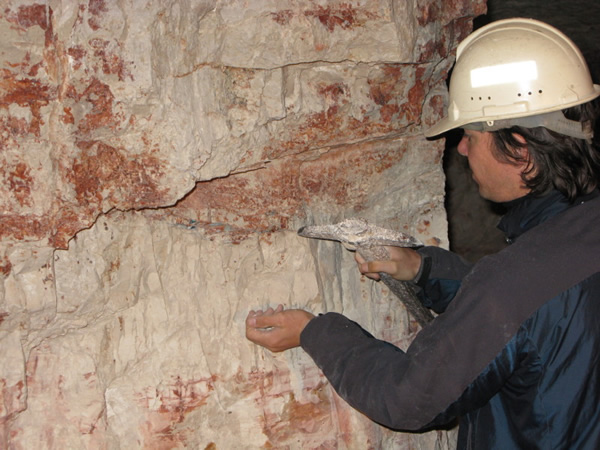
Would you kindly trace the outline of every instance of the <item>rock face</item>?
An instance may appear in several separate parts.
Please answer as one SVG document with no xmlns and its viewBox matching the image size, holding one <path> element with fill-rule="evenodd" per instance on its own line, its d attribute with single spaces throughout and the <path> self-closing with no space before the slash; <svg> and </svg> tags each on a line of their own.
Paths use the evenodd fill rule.
<svg viewBox="0 0 600 450">
<path fill-rule="evenodd" d="M 384 286 L 360 278 L 351 255 L 335 243 L 299 239 L 294 230 L 307 223 L 326 223 L 357 216 L 411 233 L 430 245 L 447 245 L 441 160 L 444 143 L 423 140 L 421 131 L 440 117 L 445 99 L 445 81 L 456 43 L 470 31 L 472 18 L 485 11 L 484 2 L 427 0 L 297 1 L 80 0 L 5 1 L 0 15 L 0 357 L 0 448 L 154 448 L 451 448 L 446 432 L 411 435 L 387 431 L 351 409 L 333 391 L 314 364 L 300 349 L 272 355 L 244 339 L 244 320 L 249 310 L 274 304 L 347 314 L 377 336 L 405 348 L 418 328 Z"/>
</svg>

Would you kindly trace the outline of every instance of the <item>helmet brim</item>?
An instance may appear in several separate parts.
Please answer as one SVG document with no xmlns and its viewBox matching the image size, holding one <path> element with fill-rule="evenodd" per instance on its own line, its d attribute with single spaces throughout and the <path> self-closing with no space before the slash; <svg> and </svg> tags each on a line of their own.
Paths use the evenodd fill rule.
<svg viewBox="0 0 600 450">
<path fill-rule="evenodd" d="M 506 118 L 502 116 L 497 116 L 481 117 L 476 119 L 470 118 L 462 120 L 452 120 L 450 117 L 446 116 L 433 126 L 428 129 L 424 133 L 425 137 L 430 138 L 437 137 L 451 130 L 464 127 L 464 126 L 469 124 L 488 120 L 492 121 Z M 553 108 L 547 108 L 542 110 L 532 111 L 521 114 L 516 114 L 511 117 L 515 118 L 524 117 L 555 111 L 566 109 L 579 104 L 583 104 L 593 100 L 600 96 L 600 85 L 594 84 L 593 87 L 593 93 L 587 97 L 574 102 L 557 106 Z"/>
</svg>

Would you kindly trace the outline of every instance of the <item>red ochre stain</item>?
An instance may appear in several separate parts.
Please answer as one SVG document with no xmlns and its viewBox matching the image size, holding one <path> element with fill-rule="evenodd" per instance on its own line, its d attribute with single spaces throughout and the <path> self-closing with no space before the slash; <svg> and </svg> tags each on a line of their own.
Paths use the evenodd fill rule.
<svg viewBox="0 0 600 450">
<path fill-rule="evenodd" d="M 71 170 L 64 175 L 73 184 L 79 204 L 99 204 L 102 200 L 107 200 L 116 205 L 138 208 L 160 206 L 165 193 L 164 188 L 160 188 L 157 180 L 162 174 L 162 164 L 159 159 L 151 155 L 144 155 L 133 158 L 128 157 L 126 151 L 119 149 L 98 141 L 80 141 L 76 144 L 81 150 L 81 154 L 73 163 Z"/>
<path fill-rule="evenodd" d="M 383 172 L 401 160 L 404 152 L 403 148 L 375 149 L 371 143 L 348 148 L 333 150 L 313 161 L 304 161 L 299 157 L 292 157 L 272 163 L 263 169 L 198 183 L 193 191 L 168 212 L 178 223 L 186 224 L 185 217 L 210 217 L 211 222 L 195 222 L 195 228 L 201 228 L 210 234 L 228 233 L 233 240 L 241 240 L 249 234 L 255 232 L 272 232 L 287 228 L 289 217 L 302 217 L 306 207 L 315 202 L 336 205 L 354 205 L 355 210 L 360 211 L 368 196 L 364 186 L 364 180 Z"/>
<path fill-rule="evenodd" d="M 235 386 L 234 395 L 241 398 L 250 397 L 254 399 L 257 408 L 262 411 L 261 421 L 263 432 L 267 438 L 264 448 L 285 448 L 291 438 L 300 431 L 305 435 L 315 434 L 320 436 L 324 434 L 323 429 L 332 425 L 332 412 L 330 391 L 325 380 L 320 378 L 315 385 L 305 386 L 303 390 L 311 400 L 303 401 L 297 400 L 291 387 L 290 373 L 287 369 L 242 371 L 241 367 L 227 385 Z M 307 381 L 311 376 L 306 376 Z M 279 406 L 283 402 L 283 407 Z"/>
<path fill-rule="evenodd" d="M 34 4 L 30 5 L 19 6 L 16 12 L 12 11 L 7 7 L 4 11 L 7 21 L 22 29 L 26 29 L 34 26 L 38 26 L 45 31 L 45 46 L 50 47 L 54 39 L 52 25 L 52 17 L 53 11 L 49 6 L 42 4 Z"/>
<path fill-rule="evenodd" d="M 4 94 L 0 96 L 0 108 L 8 109 L 8 105 L 16 104 L 30 109 L 32 118 L 26 131 L 38 136 L 40 135 L 40 126 L 44 123 L 41 112 L 41 108 L 56 98 L 56 89 L 42 83 L 38 80 L 29 78 L 22 78 L 6 69 L 0 70 L 0 90 Z"/>
<path fill-rule="evenodd" d="M 111 46 L 117 48 L 121 45 L 117 43 L 111 43 L 111 41 L 96 38 L 89 41 L 89 45 L 93 50 L 93 56 L 97 58 L 100 62 L 100 68 L 105 75 L 117 75 L 119 81 L 123 81 L 127 76 L 133 81 L 133 77 L 129 71 L 126 62 L 117 54 L 111 51 L 110 50 Z"/>
<path fill-rule="evenodd" d="M 33 79 L 20 79 L 14 74 L 3 68 L 0 73 L 0 87 L 4 93 L 0 98 L 0 105 L 18 104 L 22 106 L 29 106 L 35 103 L 41 103 L 45 105 L 54 98 L 53 91 L 49 86 L 41 84 L 39 80 Z"/>
<path fill-rule="evenodd" d="M 92 30 L 96 31 L 101 28 L 99 22 L 99 18 L 101 18 L 103 13 L 106 13 L 108 10 L 105 4 L 105 0 L 89 0 L 89 4 L 88 8 L 90 15 L 88 20 L 88 24 Z"/>
<path fill-rule="evenodd" d="M 283 25 L 288 25 L 295 14 L 292 10 L 281 10 L 270 14 L 273 21 L 274 21 L 280 25 L 285 26 Z"/>
<path fill-rule="evenodd" d="M 0 274 L 7 275 L 9 274 L 12 268 L 12 265 L 9 259 L 5 256 L 2 261 L 1 259 L 0 262 Z"/>
<path fill-rule="evenodd" d="M 327 102 L 327 107 L 322 111 L 310 114 L 302 120 L 291 122 L 284 135 L 264 148 L 262 155 L 264 159 L 274 159 L 308 150 L 310 148 L 333 145 L 351 140 L 358 140 L 377 135 L 397 131 L 399 127 L 419 123 L 423 100 L 426 90 L 421 80 L 416 80 L 417 86 L 413 86 L 407 96 L 406 89 L 407 80 L 413 80 L 420 69 L 410 65 L 389 65 L 382 68 L 368 79 L 370 97 L 374 104 L 364 108 L 362 118 L 349 113 L 347 105 L 352 102 L 348 87 L 342 83 L 318 86 L 316 93 Z"/>
<path fill-rule="evenodd" d="M 179 423 L 183 421 L 186 414 L 199 407 L 203 406 L 214 389 L 214 384 L 218 378 L 214 375 L 206 378 L 198 379 L 184 380 L 179 376 L 175 377 L 174 381 L 158 389 L 156 393 L 160 403 L 158 410 L 159 413 L 168 415 L 173 420 Z"/>
<path fill-rule="evenodd" d="M 30 168 L 25 163 L 21 162 L 16 164 L 15 168 L 7 174 L 7 180 L 11 193 L 17 200 L 21 206 L 31 206 L 31 191 L 34 180 L 30 173 Z"/>
<path fill-rule="evenodd" d="M 79 45 L 71 47 L 67 50 L 67 55 L 71 57 L 73 70 L 77 70 L 82 66 L 84 57 L 87 55 L 87 52 L 82 46 Z"/>
<path fill-rule="evenodd" d="M 18 118 L 11 116 L 0 116 L 0 147 L 5 147 L 12 146 L 17 147 L 18 145 L 17 140 L 22 137 L 29 133 L 29 125 L 24 118 Z"/>
<path fill-rule="evenodd" d="M 214 388 L 214 384 L 218 379 L 215 374 L 204 378 L 194 379 L 184 379 L 179 376 L 170 377 L 172 381 L 156 387 L 148 387 L 136 396 L 138 404 L 148 410 L 147 420 L 142 431 L 145 435 L 144 444 L 146 448 L 162 449 L 180 447 L 170 444 L 184 444 L 187 439 L 187 431 L 176 429 L 176 425 L 184 421 L 187 414 L 205 405 Z M 153 405 L 158 402 L 158 409 Z"/>
<path fill-rule="evenodd" d="M 405 88 L 407 80 L 414 66 L 396 65 L 385 65 L 379 73 L 368 78 L 369 92 L 369 97 L 378 105 L 384 105 L 393 102 L 398 102 L 402 101 L 402 93 Z"/>
<path fill-rule="evenodd" d="M 97 16 L 101 15 L 104 13 L 108 12 L 106 5 L 104 0 L 89 0 L 89 6 L 88 6 L 90 14 Z"/>
<path fill-rule="evenodd" d="M 424 27 L 431 23 L 447 23 L 452 18 L 456 17 L 461 18 L 468 17 L 472 18 L 477 15 L 485 13 L 485 2 L 481 0 L 474 2 L 465 2 L 462 0 L 446 0 L 442 2 L 428 2 L 419 7 L 416 17 L 420 26 Z"/>
<path fill-rule="evenodd" d="M 422 78 L 426 69 L 420 65 L 416 70 L 415 81 L 409 91 L 407 100 L 404 104 L 404 112 L 409 122 L 419 122 L 421 114 L 423 100 L 426 94 L 426 83 Z"/>
<path fill-rule="evenodd" d="M 306 436 L 313 434 L 319 436 L 328 434 L 332 425 L 332 412 L 331 399 L 324 387 L 326 383 L 322 382 L 315 387 L 303 389 L 309 394 L 312 400 L 304 402 L 298 401 L 289 386 L 284 392 L 278 393 L 277 397 L 284 399 L 284 404 L 282 409 L 277 408 L 277 412 L 269 411 L 268 397 L 264 405 L 264 413 L 261 418 L 264 433 L 267 438 L 267 448 L 280 448 L 284 445 L 300 431 Z"/>
<path fill-rule="evenodd" d="M 337 83 L 321 85 L 318 90 L 319 96 L 327 98 L 337 103 L 342 97 L 346 96 L 349 89 L 347 85 L 341 82 Z"/>
<path fill-rule="evenodd" d="M 137 209 L 158 207 L 164 204 L 167 191 L 158 183 L 163 174 L 163 164 L 161 160 L 150 154 L 139 155 L 134 158 L 129 157 L 126 151 L 97 141 L 78 141 L 77 145 L 80 149 L 80 154 L 70 167 L 67 163 L 61 167 L 61 176 L 72 184 L 76 195 L 77 204 L 63 204 L 61 199 L 55 199 L 55 204 L 48 205 L 49 213 L 43 217 L 25 214 L 13 213 L 0 215 L 0 239 L 37 240 L 48 238 L 50 245 L 55 248 L 67 248 L 69 240 L 80 230 L 90 226 L 94 219 L 101 211 L 104 201 L 120 208 L 133 208 Z M 33 181 L 28 167 L 23 163 L 18 163 L 12 172 L 4 174 L 19 199 L 26 203 Z M 4 265 L 4 270 L 10 270 L 10 265 Z"/>
<path fill-rule="evenodd" d="M 73 116 L 71 108 L 66 106 L 62 108 L 64 113 L 61 117 L 62 122 L 66 124 L 74 124 L 75 122 L 74 116 Z"/>
<path fill-rule="evenodd" d="M 48 27 L 49 9 L 47 5 L 39 4 L 31 4 L 33 5 L 19 6 L 17 12 L 10 14 L 10 10 L 6 11 L 8 20 L 24 28 L 29 28 L 33 26 L 38 26 L 45 31 Z"/>
<path fill-rule="evenodd" d="M 347 3 L 342 3 L 336 6 L 318 6 L 317 8 L 305 11 L 304 14 L 307 17 L 314 17 L 330 32 L 334 31 L 336 27 L 347 29 L 362 25 L 363 20 L 359 19 L 360 14 L 368 18 L 373 18 L 375 15 L 366 11 L 361 11 L 355 8 L 351 5 Z"/>
<path fill-rule="evenodd" d="M 122 118 L 118 114 L 114 115 L 112 109 L 114 98 L 109 86 L 97 79 L 93 79 L 82 94 L 81 94 L 78 99 L 87 101 L 92 107 L 90 112 L 79 122 L 78 127 L 79 131 L 83 134 L 88 134 L 93 130 L 104 127 L 115 128 Z"/>
<path fill-rule="evenodd" d="M 398 131 L 402 128 L 419 123 L 423 98 L 418 97 L 427 94 L 422 80 L 417 80 L 418 86 L 409 92 L 407 84 L 412 84 L 420 70 L 426 70 L 416 65 L 387 64 L 372 71 L 367 81 L 369 87 L 368 96 L 373 103 L 364 105 L 361 112 L 363 116 L 357 116 L 355 111 L 350 111 L 350 105 L 353 101 L 350 90 L 346 84 L 340 82 L 336 83 L 317 85 L 315 89 L 315 95 L 321 98 L 325 104 L 324 109 L 294 120 L 290 117 L 289 124 L 283 133 L 273 137 L 269 144 L 262 149 L 261 159 L 270 160 L 297 153 L 321 146 L 341 145 L 353 140 L 359 140 Z"/>
<path fill-rule="evenodd" d="M 40 218 L 30 215 L 9 214 L 0 215 L 0 239 L 11 237 L 17 240 L 32 239 L 38 239 L 44 236 L 48 229 L 46 222 L 42 222 Z"/>
</svg>

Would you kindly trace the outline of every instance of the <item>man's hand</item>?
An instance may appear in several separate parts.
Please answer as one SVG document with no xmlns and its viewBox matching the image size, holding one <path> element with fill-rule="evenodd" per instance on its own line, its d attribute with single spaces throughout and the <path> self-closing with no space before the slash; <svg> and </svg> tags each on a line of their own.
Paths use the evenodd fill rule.
<svg viewBox="0 0 600 450">
<path fill-rule="evenodd" d="M 281 304 L 276 309 L 270 308 L 266 310 L 250 311 L 246 319 L 246 336 L 249 340 L 274 352 L 280 352 L 300 345 L 300 335 L 306 325 L 315 316 L 307 311 L 296 309 L 284 310 Z"/>
<path fill-rule="evenodd" d="M 386 273 L 398 280 L 403 281 L 412 281 L 417 276 L 421 263 L 421 255 L 413 249 L 400 247 L 386 246 L 386 249 L 390 255 L 390 259 L 386 261 L 376 261 L 366 262 L 358 252 L 355 253 L 355 260 L 357 261 L 360 272 L 368 277 L 376 280 L 380 280 L 379 273 L 381 272 Z"/>
</svg>

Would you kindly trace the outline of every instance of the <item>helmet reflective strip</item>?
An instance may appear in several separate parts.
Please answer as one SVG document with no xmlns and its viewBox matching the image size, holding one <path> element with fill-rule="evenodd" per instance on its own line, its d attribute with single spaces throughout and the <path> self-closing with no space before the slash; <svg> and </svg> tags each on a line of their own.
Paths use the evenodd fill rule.
<svg viewBox="0 0 600 450">
<path fill-rule="evenodd" d="M 536 61 L 527 61 L 504 64 L 482 67 L 471 70 L 470 74 L 471 82 L 471 86 L 475 88 L 480 87 L 493 86 L 511 83 L 537 80 L 538 76 L 537 66 Z"/>
</svg>

